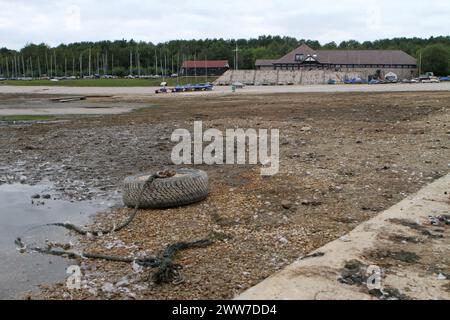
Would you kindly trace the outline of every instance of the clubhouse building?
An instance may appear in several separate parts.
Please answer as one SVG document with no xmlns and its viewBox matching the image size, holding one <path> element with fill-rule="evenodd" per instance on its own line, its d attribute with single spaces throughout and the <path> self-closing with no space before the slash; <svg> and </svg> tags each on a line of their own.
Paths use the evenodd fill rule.
<svg viewBox="0 0 450 320">
<path fill-rule="evenodd" d="M 417 62 L 415 58 L 400 50 L 314 50 L 305 44 L 301 46 L 277 60 L 257 60 L 255 64 L 255 70 L 262 70 L 324 70 L 350 72 L 363 72 L 366 74 L 370 74 L 394 72 L 402 77 L 411 77 L 417 75 Z"/>
</svg>

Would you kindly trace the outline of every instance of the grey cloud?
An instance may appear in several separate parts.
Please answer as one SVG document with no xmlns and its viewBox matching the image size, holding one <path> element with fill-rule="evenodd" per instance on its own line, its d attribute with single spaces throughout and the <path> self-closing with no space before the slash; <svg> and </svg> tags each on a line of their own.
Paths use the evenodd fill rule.
<svg viewBox="0 0 450 320">
<path fill-rule="evenodd" d="M 158 42 L 174 39 L 225 38 L 249 38 L 264 34 L 293 36 L 299 38 L 316 39 L 323 43 L 333 41 L 339 42 L 343 40 L 355 39 L 360 41 L 403 36 L 412 36 L 425 37 L 450 34 L 450 28 L 446 22 L 450 14 L 450 2 L 444 1 L 401 0 L 397 1 L 382 0 L 366 3 L 354 0 L 327 1 L 323 0 L 308 1 L 288 0 L 207 1 L 201 0 L 179 1 L 174 0 L 156 1 L 118 0 L 114 1 L 96 0 L 75 0 L 45 1 L 21 0 L 16 1 L 0 0 L 0 45 L 18 49 L 29 42 L 37 43 L 44 42 L 53 45 L 78 41 L 114 40 L 122 38 Z M 77 25 L 77 16 L 69 9 L 72 5 L 80 10 L 79 29 Z"/>
</svg>

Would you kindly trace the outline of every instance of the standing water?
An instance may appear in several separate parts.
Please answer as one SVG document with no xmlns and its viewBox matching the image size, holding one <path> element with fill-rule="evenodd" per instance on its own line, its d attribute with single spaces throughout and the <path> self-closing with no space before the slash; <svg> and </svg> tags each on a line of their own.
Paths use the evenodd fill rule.
<svg viewBox="0 0 450 320">
<path fill-rule="evenodd" d="M 36 253 L 19 253 L 13 241 L 20 235 L 25 243 L 43 246 L 46 239 L 56 242 L 68 243 L 71 239 L 67 235 L 66 230 L 54 227 L 33 228 L 48 223 L 71 221 L 71 223 L 84 225 L 89 221 L 89 217 L 105 208 L 101 204 L 90 201 L 73 202 L 55 199 L 51 194 L 51 185 L 40 185 L 32 186 L 20 184 L 5 184 L 0 186 L 0 299 L 15 299 L 20 298 L 22 293 L 36 289 L 39 284 L 49 283 L 63 280 L 67 277 L 66 269 L 70 261 L 64 258 L 44 255 Z M 39 195 L 39 199 L 32 199 L 33 195 Z M 44 199 L 41 195 L 47 195 L 51 199 Z"/>
</svg>

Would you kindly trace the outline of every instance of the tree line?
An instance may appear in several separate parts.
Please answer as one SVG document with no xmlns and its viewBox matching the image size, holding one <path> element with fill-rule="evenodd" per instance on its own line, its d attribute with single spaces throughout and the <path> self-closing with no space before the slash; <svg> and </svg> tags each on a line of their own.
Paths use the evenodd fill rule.
<svg viewBox="0 0 450 320">
<path fill-rule="evenodd" d="M 110 75 L 125 76 L 130 74 L 134 76 L 177 73 L 184 60 L 229 60 L 231 69 L 236 65 L 235 51 L 238 46 L 238 64 L 240 69 L 253 69 L 256 59 L 277 59 L 304 43 L 315 49 L 397 49 L 402 50 L 421 61 L 423 71 L 431 71 L 439 75 L 448 75 L 450 71 L 450 36 L 431 37 L 427 39 L 417 38 L 398 38 L 359 42 L 355 40 L 344 41 L 338 44 L 334 42 L 323 44 L 314 40 L 297 39 L 292 37 L 268 36 L 262 36 L 251 39 L 227 40 L 223 39 L 188 40 L 176 40 L 157 44 L 128 40 L 88 42 L 79 42 L 51 47 L 46 44 L 28 44 L 20 50 L 0 49 L 0 77 L 36 77 L 47 76 L 51 77 L 64 76 Z"/>
</svg>

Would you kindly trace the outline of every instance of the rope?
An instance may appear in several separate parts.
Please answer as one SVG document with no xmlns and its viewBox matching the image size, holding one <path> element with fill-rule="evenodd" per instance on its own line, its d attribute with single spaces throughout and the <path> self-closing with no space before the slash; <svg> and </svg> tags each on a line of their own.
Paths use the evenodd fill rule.
<svg viewBox="0 0 450 320">
<path fill-rule="evenodd" d="M 33 247 L 27 247 L 19 236 L 15 242 L 21 252 L 32 251 L 49 255 L 66 257 L 70 259 L 92 259 L 128 263 L 135 263 L 143 267 L 154 268 L 159 268 L 153 276 L 153 279 L 156 284 L 167 283 L 171 282 L 175 284 L 183 283 L 183 278 L 180 271 L 182 266 L 173 262 L 175 255 L 181 251 L 194 248 L 203 248 L 213 244 L 211 240 L 207 239 L 191 242 L 180 242 L 167 246 L 160 257 L 155 256 L 137 257 L 130 257 L 89 253 L 78 253 L 71 251 L 53 249 L 49 245 L 47 248 Z M 164 171 L 151 175 L 144 184 L 140 192 L 139 199 L 131 215 L 122 223 L 118 226 L 108 230 L 87 230 L 81 227 L 68 223 L 57 223 L 47 224 L 43 226 L 51 226 L 62 227 L 68 230 L 73 231 L 81 235 L 89 235 L 100 236 L 122 230 L 130 224 L 135 218 L 141 202 L 145 189 L 151 186 L 155 179 L 172 177 L 176 173 L 172 171 Z"/>
<path fill-rule="evenodd" d="M 15 243 L 22 252 L 29 251 L 50 255 L 64 257 L 71 259 L 88 259 L 101 260 L 126 263 L 135 263 L 143 267 L 150 268 L 159 268 L 153 276 L 153 280 L 156 284 L 171 283 L 178 284 L 184 282 L 180 271 L 182 266 L 173 262 L 174 257 L 178 252 L 189 249 L 198 248 L 204 248 L 211 245 L 213 242 L 207 239 L 191 242 L 181 242 L 167 246 L 161 256 L 130 257 L 89 253 L 78 253 L 70 251 L 54 249 L 49 247 L 45 248 L 35 247 L 27 247 L 24 243 L 21 238 L 16 238 Z"/>
<path fill-rule="evenodd" d="M 152 175 L 147 179 L 142 188 L 139 195 L 137 203 L 131 215 L 122 223 L 120 225 L 108 230 L 87 230 L 83 228 L 70 223 L 57 223 L 47 224 L 44 226 L 51 226 L 62 227 L 68 230 L 73 231 L 81 235 L 87 235 L 100 236 L 111 233 L 119 231 L 123 229 L 129 225 L 135 218 L 139 208 L 145 189 L 151 185 L 156 178 L 162 178 L 162 173 L 157 173 Z"/>
</svg>

